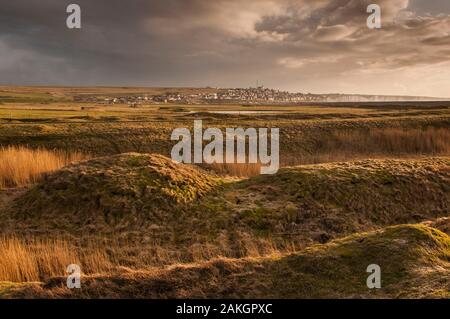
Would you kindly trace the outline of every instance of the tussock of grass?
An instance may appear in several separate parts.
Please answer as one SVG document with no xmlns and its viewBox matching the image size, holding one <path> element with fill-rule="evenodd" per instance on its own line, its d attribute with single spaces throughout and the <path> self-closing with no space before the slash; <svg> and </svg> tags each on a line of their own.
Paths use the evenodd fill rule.
<svg viewBox="0 0 450 319">
<path fill-rule="evenodd" d="M 147 223 L 159 224 L 168 220 L 176 220 L 179 209 L 193 202 L 207 193 L 217 184 L 217 180 L 198 169 L 185 165 L 176 164 L 164 156 L 133 153 L 129 153 L 114 156 L 100 158 L 69 166 L 53 174 L 47 175 L 42 182 L 32 188 L 22 196 L 17 199 L 13 208 L 16 218 L 31 219 L 38 222 L 48 221 L 64 230 L 64 225 L 70 225 L 79 229 L 94 228 L 100 229 L 104 226 L 113 226 L 122 229 L 126 229 L 131 225 Z"/>
<path fill-rule="evenodd" d="M 25 286 L 15 292 L 12 297 L 65 298 L 69 297 L 84 298 L 106 297 L 115 298 L 336 298 L 423 297 L 446 298 L 450 296 L 449 286 L 450 270 L 450 238 L 440 231 L 421 225 L 401 225 L 369 233 L 358 234 L 324 245 L 318 245 L 297 253 L 281 256 L 235 260 L 231 259 L 221 259 L 197 265 L 172 267 L 166 270 L 142 271 L 135 271 L 84 277 L 82 281 L 84 287 L 80 290 L 71 290 L 64 288 L 66 278 L 55 278 L 42 285 Z M 381 268 L 382 289 L 372 290 L 367 288 L 366 281 L 369 274 L 365 271 L 370 264 L 378 264 Z"/>
</svg>

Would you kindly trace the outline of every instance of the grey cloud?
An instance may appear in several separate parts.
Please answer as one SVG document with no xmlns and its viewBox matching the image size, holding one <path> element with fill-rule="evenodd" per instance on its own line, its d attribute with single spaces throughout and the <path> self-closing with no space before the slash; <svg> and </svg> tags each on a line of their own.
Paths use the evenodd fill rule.
<svg viewBox="0 0 450 319">
<path fill-rule="evenodd" d="M 396 69 L 411 72 L 416 68 L 440 66 L 448 70 L 449 56 L 450 5 L 448 1 L 402 0 L 376 0 L 382 8 L 383 26 L 382 30 L 368 30 L 366 26 L 368 0 L 214 0 L 107 0 L 44 0 L 33 2 L 26 0 L 0 0 L 0 83 L 17 84 L 186 86 L 212 85 L 223 86 L 249 86 L 258 79 L 273 87 L 318 92 L 332 88 L 328 80 L 339 78 L 349 89 L 359 85 L 359 90 L 371 90 L 347 75 L 372 71 L 379 73 L 379 82 L 373 82 L 374 88 L 382 93 L 393 93 L 389 84 L 390 70 Z M 74 1 L 82 7 L 83 26 L 82 30 L 68 30 L 65 26 L 65 7 Z M 423 92 L 436 91 L 435 95 L 443 95 L 444 88 L 428 88 Z M 405 77 L 403 86 L 408 86 L 409 77 Z"/>
</svg>

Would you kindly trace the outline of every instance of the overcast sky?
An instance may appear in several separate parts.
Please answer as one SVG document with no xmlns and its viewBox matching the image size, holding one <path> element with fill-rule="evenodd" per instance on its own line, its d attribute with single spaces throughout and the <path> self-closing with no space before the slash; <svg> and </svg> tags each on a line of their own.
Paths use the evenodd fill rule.
<svg viewBox="0 0 450 319">
<path fill-rule="evenodd" d="M 0 0 L 0 84 L 51 85 L 176 86 L 196 86 L 243 87 L 254 86 L 257 80 L 266 86 L 293 91 L 320 93 L 353 93 L 415 95 L 450 97 L 450 0 L 207 0 L 39 0 Z M 79 31 L 66 28 L 66 6 L 71 3 L 80 4 L 82 12 L 82 27 Z M 367 7 L 372 2 L 382 7 L 382 30 L 367 29 Z"/>
</svg>

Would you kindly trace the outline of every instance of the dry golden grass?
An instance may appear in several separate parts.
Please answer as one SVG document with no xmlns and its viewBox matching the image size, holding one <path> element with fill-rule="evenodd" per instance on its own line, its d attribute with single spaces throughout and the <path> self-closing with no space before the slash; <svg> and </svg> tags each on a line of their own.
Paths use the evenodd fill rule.
<svg viewBox="0 0 450 319">
<path fill-rule="evenodd" d="M 261 165 L 260 163 L 247 163 L 243 164 L 235 163 L 215 163 L 211 164 L 207 164 L 203 166 L 207 169 L 209 169 L 220 175 L 232 176 L 239 177 L 250 177 L 260 175 L 260 171 Z"/>
<path fill-rule="evenodd" d="M 23 282 L 38 281 L 55 276 L 64 276 L 68 265 L 73 264 L 83 265 L 83 271 L 89 273 L 95 273 L 107 270 L 111 268 L 111 264 L 106 253 L 106 249 L 96 248 L 86 248 L 81 250 L 67 240 L 60 239 L 48 240 L 40 240 L 36 239 L 28 240 L 22 240 L 15 237 L 4 237 L 0 239 L 0 281 Z"/>
<path fill-rule="evenodd" d="M 367 154 L 368 153 L 389 155 L 394 154 L 407 154 L 446 155 L 450 154 L 450 130 L 445 128 L 435 128 L 431 127 L 426 129 L 400 129 L 396 128 L 380 129 L 374 129 L 362 131 L 343 131 L 335 132 L 333 138 L 324 141 L 324 148 L 329 150 L 338 149 L 351 153 Z"/>
<path fill-rule="evenodd" d="M 85 155 L 75 152 L 69 153 L 57 150 L 31 149 L 21 146 L 9 146 L 0 148 L 0 188 L 15 187 L 22 187 L 38 181 L 42 174 L 59 169 L 70 163 L 86 159 Z"/>
<path fill-rule="evenodd" d="M 270 240 L 256 240 L 252 238 L 242 238 L 236 248 L 240 252 L 231 252 L 229 247 L 217 247 L 211 244 L 195 244 L 189 247 L 184 255 L 176 251 L 167 249 L 155 243 L 149 244 L 149 251 L 139 252 L 133 248 L 131 243 L 120 242 L 112 240 L 104 240 L 94 239 L 88 244 L 81 245 L 67 238 L 45 239 L 38 237 L 19 238 L 13 235 L 0 237 L 0 282 L 33 282 L 44 281 L 53 277 L 66 276 L 67 265 L 78 264 L 85 275 L 90 275 L 102 273 L 112 273 L 121 269 L 136 270 L 149 270 L 166 266 L 205 262 L 215 258 L 232 256 L 255 257 L 263 257 L 269 255 L 280 255 L 284 253 L 292 253 L 296 251 L 295 246 L 286 244 L 286 248 L 282 250 L 277 249 Z"/>
<path fill-rule="evenodd" d="M 318 142 L 314 152 L 310 153 L 299 153 L 294 156 L 290 154 L 281 158 L 281 166 L 291 166 L 337 162 L 360 160 L 368 158 L 377 159 L 397 158 L 406 159 L 410 159 L 419 158 L 425 156 L 446 156 L 450 155 L 450 130 L 443 128 L 435 128 L 431 127 L 424 129 L 419 128 L 413 129 L 405 129 L 393 128 L 381 129 L 353 130 L 341 130 L 333 132 L 331 136 Z"/>
<path fill-rule="evenodd" d="M 280 157 L 281 167 L 349 161 L 371 158 L 377 159 L 394 158 L 412 159 L 424 156 L 450 156 L 450 130 L 443 128 L 432 128 L 400 129 L 396 128 L 357 130 L 339 130 L 332 132 L 331 136 L 325 136 L 317 141 L 313 152 L 299 152 L 295 154 L 280 151 Z M 240 177 L 251 177 L 260 175 L 261 164 L 216 163 L 204 166 L 220 175 Z"/>
<path fill-rule="evenodd" d="M 82 289 L 66 289 L 66 276 L 52 278 L 42 283 L 19 284 L 3 283 L 3 290 L 0 282 L 0 296 L 7 298 L 139 298 L 147 299 L 188 298 L 226 298 L 230 299 L 267 298 L 433 298 L 449 299 L 449 295 L 447 278 L 450 272 L 448 265 L 450 237 L 438 230 L 422 225 L 413 224 L 389 227 L 370 232 L 358 233 L 339 239 L 327 244 L 313 246 L 297 252 L 278 255 L 270 255 L 263 258 L 243 258 L 239 259 L 217 258 L 205 263 L 198 263 L 146 270 L 119 269 L 118 271 L 85 276 L 82 279 Z M 365 272 L 360 269 L 373 262 L 374 257 L 383 262 L 383 288 L 376 291 L 367 289 Z"/>
</svg>

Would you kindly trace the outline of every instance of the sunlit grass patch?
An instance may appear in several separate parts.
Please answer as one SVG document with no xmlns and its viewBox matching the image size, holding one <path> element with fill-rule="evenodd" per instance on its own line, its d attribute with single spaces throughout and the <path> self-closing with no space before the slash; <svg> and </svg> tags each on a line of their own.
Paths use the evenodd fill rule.
<svg viewBox="0 0 450 319">
<path fill-rule="evenodd" d="M 73 162 L 79 161 L 87 158 L 87 156 L 77 152 L 67 152 L 56 150 L 36 149 L 32 149 L 22 146 L 9 146 L 0 148 L 0 188 L 17 187 L 25 186 L 38 181 L 42 174 L 59 169 Z"/>
</svg>

